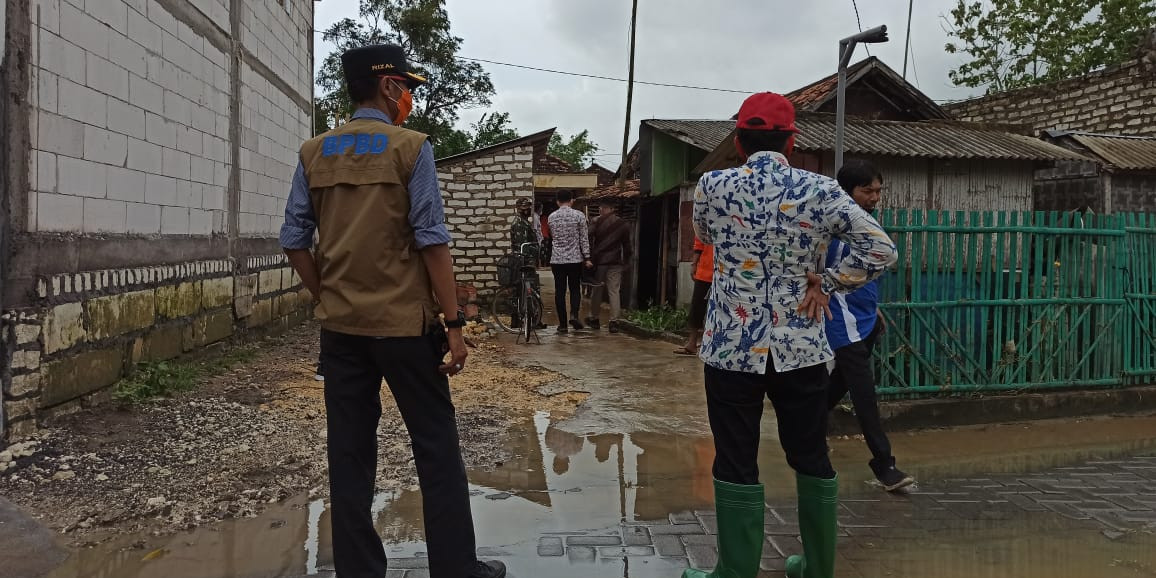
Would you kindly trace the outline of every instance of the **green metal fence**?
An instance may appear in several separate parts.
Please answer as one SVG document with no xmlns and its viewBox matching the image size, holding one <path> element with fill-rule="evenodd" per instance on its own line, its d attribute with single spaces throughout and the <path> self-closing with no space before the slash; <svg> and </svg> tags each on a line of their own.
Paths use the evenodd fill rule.
<svg viewBox="0 0 1156 578">
<path fill-rule="evenodd" d="M 1008 392 L 1067 387 L 1110 387 L 1156 381 L 1156 215 L 1082 215 L 1071 213 L 884 211 L 879 220 L 898 245 L 901 263 L 881 281 L 881 307 L 891 329 L 882 337 L 876 349 L 879 390 L 882 395 L 919 397 L 974 392 Z"/>
</svg>

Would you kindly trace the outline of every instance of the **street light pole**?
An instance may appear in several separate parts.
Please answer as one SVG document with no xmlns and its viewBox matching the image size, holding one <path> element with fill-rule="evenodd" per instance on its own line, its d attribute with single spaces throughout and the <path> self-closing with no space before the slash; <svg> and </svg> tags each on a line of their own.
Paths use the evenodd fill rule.
<svg viewBox="0 0 1156 578">
<path fill-rule="evenodd" d="M 842 168 L 844 153 L 844 141 L 846 105 L 845 101 L 847 77 L 846 69 L 858 43 L 883 43 L 888 41 L 887 26 L 880 26 L 840 40 L 839 47 L 837 97 L 835 157 L 837 171 Z"/>
</svg>

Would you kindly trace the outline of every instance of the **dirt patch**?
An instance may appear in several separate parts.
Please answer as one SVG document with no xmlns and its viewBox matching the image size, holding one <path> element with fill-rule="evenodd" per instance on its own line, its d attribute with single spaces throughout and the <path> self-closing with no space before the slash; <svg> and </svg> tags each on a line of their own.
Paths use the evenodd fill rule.
<svg viewBox="0 0 1156 578">
<path fill-rule="evenodd" d="M 124 533 L 166 534 L 225 519 L 256 516 L 267 506 L 304 493 L 312 497 L 327 495 L 323 383 L 314 380 L 318 327 L 304 326 L 285 335 L 229 347 L 254 349 L 254 360 L 204 379 L 194 390 L 171 398 L 133 406 L 111 406 L 63 417 L 48 429 L 0 454 L 0 493 L 37 517 L 50 528 L 69 535 L 74 545 L 94 544 Z M 569 392 L 548 396 L 538 393 L 542 386 L 551 384 L 551 390 L 566 389 L 563 376 L 545 370 L 521 368 L 510 361 L 504 348 L 474 330 L 467 370 L 452 380 L 465 463 L 471 468 L 489 468 L 506 459 L 503 448 L 493 440 L 502 439 L 515 424 L 539 409 L 565 416 L 586 398 L 584 394 Z M 408 436 L 387 388 L 383 386 L 383 416 L 379 430 L 379 489 L 417 486 Z"/>
</svg>

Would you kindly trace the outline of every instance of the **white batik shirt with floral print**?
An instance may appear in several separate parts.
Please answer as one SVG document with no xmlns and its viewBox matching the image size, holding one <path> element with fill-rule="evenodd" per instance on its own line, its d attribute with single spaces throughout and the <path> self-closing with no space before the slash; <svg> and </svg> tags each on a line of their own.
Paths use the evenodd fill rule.
<svg viewBox="0 0 1156 578">
<path fill-rule="evenodd" d="M 823 280 L 824 292 L 850 292 L 881 275 L 898 260 L 895 245 L 878 224 L 845 193 L 834 179 L 790 167 L 782 154 L 765 152 L 752 155 L 745 166 L 703 174 L 695 194 L 693 217 L 697 238 L 715 248 L 715 269 L 700 358 L 707 364 L 720 369 L 760 374 L 767 372 L 769 358 L 778 373 L 825 363 L 835 357 L 825 338 L 822 321 L 813 321 L 797 311 L 807 289 L 806 272 L 817 272 Z M 815 271 L 832 238 L 840 240 L 851 248 L 850 256 L 824 270 Z"/>
</svg>

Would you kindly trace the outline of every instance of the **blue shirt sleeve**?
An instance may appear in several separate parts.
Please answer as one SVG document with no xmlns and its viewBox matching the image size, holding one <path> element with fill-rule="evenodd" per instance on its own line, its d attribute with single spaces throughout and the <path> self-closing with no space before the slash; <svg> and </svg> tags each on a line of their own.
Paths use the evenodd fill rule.
<svg viewBox="0 0 1156 578">
<path fill-rule="evenodd" d="M 284 222 L 280 231 L 279 238 L 281 246 L 285 249 L 299 250 L 312 248 L 314 232 L 316 228 L 316 220 L 309 192 L 309 187 L 302 164 L 299 162 L 293 178 L 286 206 Z"/>
<path fill-rule="evenodd" d="M 445 215 L 443 202 L 438 184 L 432 145 L 427 140 L 420 151 L 411 175 L 409 190 L 411 206 L 409 216 L 409 222 L 415 233 L 415 243 L 418 250 L 434 245 L 447 244 L 452 240 L 445 223 Z"/>
</svg>

